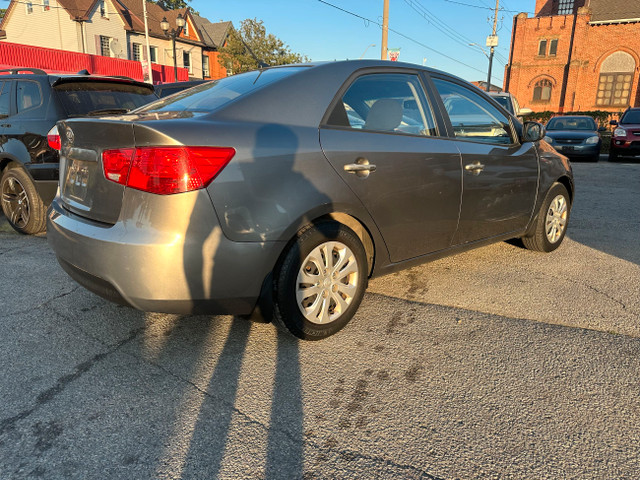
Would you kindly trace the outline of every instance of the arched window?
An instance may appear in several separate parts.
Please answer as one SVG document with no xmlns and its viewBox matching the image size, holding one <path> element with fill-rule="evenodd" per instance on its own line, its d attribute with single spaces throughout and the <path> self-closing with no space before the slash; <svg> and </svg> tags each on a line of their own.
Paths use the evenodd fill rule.
<svg viewBox="0 0 640 480">
<path fill-rule="evenodd" d="M 601 67 L 596 102 L 597 106 L 612 106 L 621 107 L 628 106 L 632 87 L 635 68 L 635 61 L 631 55 L 625 52 L 615 52 L 605 59 Z"/>
<path fill-rule="evenodd" d="M 552 82 L 547 79 L 542 79 L 535 84 L 533 96 L 533 101 L 541 103 L 548 103 L 551 98 L 552 86 Z"/>
</svg>

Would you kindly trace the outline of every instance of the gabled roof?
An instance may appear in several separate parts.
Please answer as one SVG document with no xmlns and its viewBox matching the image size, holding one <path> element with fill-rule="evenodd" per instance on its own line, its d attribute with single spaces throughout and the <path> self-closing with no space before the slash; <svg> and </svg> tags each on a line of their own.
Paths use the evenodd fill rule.
<svg viewBox="0 0 640 480">
<path fill-rule="evenodd" d="M 589 6 L 592 11 L 591 22 L 612 23 L 616 23 L 625 21 L 632 21 L 636 22 L 640 21 L 640 2 L 627 0 L 591 0 Z"/>
<path fill-rule="evenodd" d="M 195 15 L 191 15 L 195 23 L 202 35 L 203 41 L 207 47 L 218 49 L 222 47 L 229 33 L 233 27 L 230 21 L 225 22 L 211 23 L 208 19 Z"/>
</svg>

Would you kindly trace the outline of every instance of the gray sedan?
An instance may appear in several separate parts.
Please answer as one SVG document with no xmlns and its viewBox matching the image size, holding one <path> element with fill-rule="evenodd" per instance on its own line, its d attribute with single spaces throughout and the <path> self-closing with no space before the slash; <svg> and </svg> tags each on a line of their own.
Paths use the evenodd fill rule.
<svg viewBox="0 0 640 480">
<path fill-rule="evenodd" d="M 415 65 L 377 61 L 348 61 L 267 68 L 211 82 L 153 103 L 125 116 L 96 119 L 74 119 L 58 123 L 62 146 L 59 192 L 48 213 L 48 239 L 63 268 L 78 282 L 102 297 L 147 311 L 249 315 L 259 311 L 301 339 L 322 339 L 342 329 L 356 312 L 370 278 L 493 242 L 519 237 L 529 249 L 548 252 L 558 248 L 566 232 L 574 189 L 570 163 L 543 141 L 544 127 L 532 122 L 520 124 L 489 97 L 456 77 Z"/>
</svg>

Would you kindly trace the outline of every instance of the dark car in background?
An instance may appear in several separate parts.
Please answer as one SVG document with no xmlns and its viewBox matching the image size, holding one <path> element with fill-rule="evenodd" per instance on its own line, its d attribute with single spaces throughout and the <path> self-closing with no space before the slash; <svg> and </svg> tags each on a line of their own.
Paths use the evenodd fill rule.
<svg viewBox="0 0 640 480">
<path fill-rule="evenodd" d="M 158 97 L 162 98 L 187 89 L 207 82 L 207 80 L 193 80 L 191 81 L 175 82 L 160 84 L 155 85 L 155 91 Z"/>
<path fill-rule="evenodd" d="M 516 98 L 513 94 L 506 92 L 488 92 L 491 97 L 502 106 L 511 114 L 517 117 L 521 117 L 533 113 L 532 109 L 526 108 L 521 108 Z"/>
<path fill-rule="evenodd" d="M 640 108 L 629 108 L 624 112 L 619 121 L 613 120 L 609 123 L 615 127 L 612 134 L 609 157 L 609 161 L 618 161 L 620 156 L 631 156 L 640 155 Z"/>
<path fill-rule="evenodd" d="M 12 227 L 20 233 L 33 234 L 44 230 L 46 222 L 46 209 L 55 195 L 59 176 L 59 152 L 48 143 L 48 134 L 55 148 L 60 143 L 52 129 L 58 120 L 81 116 L 103 115 L 111 113 L 123 113 L 141 106 L 157 98 L 151 85 L 129 79 L 88 75 L 54 75 L 35 69 L 13 69 L 0 71 L 0 178 L 0 200 L 4 214 Z"/>
<path fill-rule="evenodd" d="M 593 162 L 597 162 L 599 158 L 601 147 L 601 141 L 600 132 L 604 131 L 605 127 L 599 128 L 595 120 L 589 116 L 557 116 L 550 119 L 546 126 L 546 135 L 544 140 L 551 145 L 559 152 L 573 160 L 584 160 Z"/>
<path fill-rule="evenodd" d="M 48 240 L 64 270 L 80 284 L 105 298 L 146 311 L 249 315 L 256 308 L 301 339 L 322 339 L 342 329 L 357 311 L 370 278 L 500 240 L 519 238 L 530 249 L 549 253 L 560 245 L 566 232 L 574 189 L 570 162 L 542 141 L 544 126 L 530 121 L 522 125 L 479 90 L 460 79 L 435 70 L 410 64 L 363 60 L 265 68 L 204 84 L 155 102 L 127 115 L 100 119 L 70 119 L 58 123 L 62 143 L 59 193 L 48 213 Z"/>
</svg>

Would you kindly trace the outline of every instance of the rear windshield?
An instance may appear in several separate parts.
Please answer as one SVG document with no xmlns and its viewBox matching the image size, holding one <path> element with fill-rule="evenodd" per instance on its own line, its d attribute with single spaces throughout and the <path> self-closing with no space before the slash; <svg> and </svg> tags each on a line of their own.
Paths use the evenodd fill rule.
<svg viewBox="0 0 640 480">
<path fill-rule="evenodd" d="M 640 124 L 640 110 L 628 110 L 622 117 L 620 121 L 620 123 L 629 124 Z"/>
<path fill-rule="evenodd" d="M 508 111 L 511 113 L 515 113 L 513 111 L 511 102 L 510 102 L 508 97 L 502 96 L 493 96 L 491 97 Z"/>
<path fill-rule="evenodd" d="M 546 126 L 546 130 L 583 130 L 592 131 L 597 130 L 595 122 L 592 118 L 576 117 L 557 117 L 550 119 Z"/>
<path fill-rule="evenodd" d="M 149 88 L 125 83 L 93 82 L 71 82 L 57 85 L 55 89 L 64 108 L 69 116 L 79 116 L 104 113 L 121 113 L 135 109 L 157 99 L 155 93 Z"/>
<path fill-rule="evenodd" d="M 171 111 L 211 112 L 242 95 L 296 73 L 307 67 L 281 67 L 244 73 L 199 85 L 176 95 L 160 100 L 141 109 L 136 113 Z"/>
</svg>

